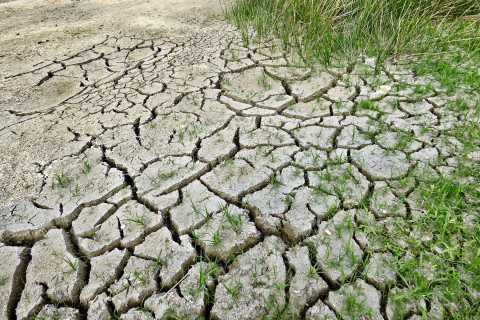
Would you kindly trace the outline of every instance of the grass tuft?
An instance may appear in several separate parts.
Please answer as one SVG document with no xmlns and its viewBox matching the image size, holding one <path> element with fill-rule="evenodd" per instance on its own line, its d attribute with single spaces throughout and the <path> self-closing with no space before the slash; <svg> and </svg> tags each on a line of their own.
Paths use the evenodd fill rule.
<svg viewBox="0 0 480 320">
<path fill-rule="evenodd" d="M 480 4 L 479 0 L 322 0 L 237 0 L 225 7 L 225 12 L 230 21 L 241 29 L 244 41 L 248 43 L 256 39 L 251 36 L 255 33 L 261 40 L 272 36 L 279 40 L 277 45 L 283 50 L 292 50 L 309 63 L 315 64 L 319 62 L 328 65 L 342 60 L 351 66 L 361 56 L 374 57 L 376 73 L 380 71 L 381 64 L 388 58 L 409 54 L 420 54 L 452 51 L 453 44 L 461 48 L 468 53 L 478 53 L 479 35 L 479 21 L 478 16 Z"/>
</svg>

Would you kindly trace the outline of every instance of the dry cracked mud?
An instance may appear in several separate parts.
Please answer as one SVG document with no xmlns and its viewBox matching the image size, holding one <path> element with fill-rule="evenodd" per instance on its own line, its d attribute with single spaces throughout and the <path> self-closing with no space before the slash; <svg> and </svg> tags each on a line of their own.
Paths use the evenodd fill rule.
<svg viewBox="0 0 480 320">
<path fill-rule="evenodd" d="M 273 50 L 270 42 L 245 44 L 239 31 L 222 19 L 218 4 L 202 1 L 199 10 L 217 12 L 217 17 L 202 18 L 193 5 L 180 2 L 181 9 L 171 8 L 175 14 L 157 17 L 166 21 L 179 18 L 177 28 L 136 35 L 124 26 L 122 32 L 106 31 L 90 39 L 82 32 L 80 43 L 51 57 L 56 48 L 17 63 L 10 53 L 0 52 L 1 81 L 0 168 L 0 319 L 9 319 L 135 319 L 258 319 L 289 311 L 297 319 L 393 319 L 399 314 L 418 317 L 422 308 L 442 317 L 442 306 L 421 301 L 397 302 L 403 291 L 396 276 L 396 262 L 371 231 L 373 226 L 387 229 L 399 221 L 404 221 L 423 214 L 419 191 L 431 177 L 455 169 L 455 151 L 462 143 L 443 134 L 452 122 L 468 121 L 446 108 L 447 99 L 439 89 L 411 98 L 402 74 L 417 85 L 414 74 L 400 65 L 388 65 L 380 78 L 391 90 L 379 91 L 377 79 L 362 75 L 358 70 L 374 70 L 367 64 L 352 70 L 339 67 L 313 69 L 302 67 L 298 57 Z M 14 0 L 0 3 L 16 15 Z M 439 164 L 439 154 L 448 161 Z M 193 13 L 180 19 L 183 11 Z"/>
</svg>

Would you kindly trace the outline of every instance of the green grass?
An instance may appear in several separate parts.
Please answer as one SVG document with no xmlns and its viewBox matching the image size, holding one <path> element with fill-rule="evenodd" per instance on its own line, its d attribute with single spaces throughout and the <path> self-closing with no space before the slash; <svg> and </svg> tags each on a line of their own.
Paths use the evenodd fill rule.
<svg viewBox="0 0 480 320">
<path fill-rule="evenodd" d="M 480 91 L 480 71 L 477 66 L 480 60 L 480 56 L 478 53 L 474 54 L 469 54 L 465 51 L 458 51 L 453 53 L 433 54 L 432 52 L 410 66 L 417 76 L 422 76 L 433 75 L 446 91 L 447 95 L 453 95 L 464 86 L 468 87 L 472 90 Z M 469 108 L 464 103 L 463 99 L 458 99 L 457 108 L 462 108 L 458 111 L 465 111 Z"/>
<path fill-rule="evenodd" d="M 5 283 L 6 285 L 6 283 L 8 279 L 8 277 L 2 277 L 4 278 L 0 278 L 0 286 L 3 286 Z"/>
<path fill-rule="evenodd" d="M 473 173 L 468 169 L 462 168 L 457 176 L 448 179 L 442 178 L 432 181 L 428 188 L 423 190 L 420 198 L 425 201 L 426 214 L 416 221 L 406 221 L 390 232 L 375 231 L 382 235 L 385 245 L 394 255 L 397 259 L 399 267 L 398 275 L 401 285 L 410 288 L 409 297 L 419 297 L 431 301 L 436 298 L 445 305 L 455 304 L 461 307 L 457 310 L 449 308 L 450 319 L 473 319 L 478 314 L 479 302 L 472 294 L 473 290 L 480 291 L 480 225 L 478 221 L 468 228 L 463 222 L 463 215 L 477 207 L 480 200 L 480 192 L 477 187 L 480 183 L 480 176 L 478 172 Z M 420 241 L 409 234 L 408 227 L 414 225 L 419 226 L 423 234 L 432 234 L 432 239 L 426 242 Z M 463 184 L 458 181 L 466 174 L 475 179 L 473 184 Z M 396 239 L 405 238 L 408 245 L 406 249 L 399 246 Z M 434 248 L 441 248 L 442 254 L 436 252 Z M 469 196 L 476 197 L 468 201 Z M 468 304 L 462 302 L 467 300 Z"/>
<path fill-rule="evenodd" d="M 376 58 L 376 72 L 380 70 L 381 63 L 389 58 L 409 54 L 418 54 L 448 52 L 452 50 L 451 45 L 456 45 L 467 53 L 478 53 L 479 33 L 479 24 L 478 19 L 466 17 L 479 13 L 480 2 L 476 0 L 353 0 L 242 0 L 238 0 L 225 7 L 226 16 L 242 31 L 244 42 L 257 41 L 247 29 L 252 26 L 260 40 L 275 37 L 282 50 L 292 50 L 300 54 L 308 64 L 320 62 L 324 64 L 339 63 L 353 64 L 362 55 Z"/>
<path fill-rule="evenodd" d="M 420 198 L 423 202 L 424 212 L 420 218 L 409 217 L 398 220 L 394 228 L 386 229 L 380 226 L 371 230 L 394 256 L 398 265 L 397 286 L 410 289 L 401 299 L 422 298 L 432 304 L 436 299 L 447 308 L 445 317 L 449 319 L 477 319 L 480 306 L 475 292 L 480 290 L 480 219 L 469 224 L 464 222 L 467 212 L 478 217 L 480 205 L 480 163 L 469 160 L 467 156 L 470 152 L 480 150 L 480 125 L 468 117 L 480 114 L 480 103 L 471 92 L 480 92 L 479 20 L 465 17 L 479 12 L 479 1 L 417 1 L 355 0 L 349 1 L 333 0 L 314 0 L 310 1 L 292 0 L 238 0 L 226 9 L 227 17 L 241 29 L 245 42 L 262 41 L 272 43 L 271 39 L 276 37 L 279 50 L 290 50 L 299 54 L 307 64 L 342 65 L 352 67 L 364 56 L 376 57 L 376 72 L 384 70 L 384 62 L 392 58 L 404 59 L 404 68 L 412 70 L 417 77 L 431 77 L 439 83 L 413 87 L 414 94 L 422 95 L 433 89 L 442 89 L 449 96 L 454 98 L 447 109 L 464 117 L 452 130 L 442 133 L 442 137 L 454 137 L 464 145 L 455 156 L 460 162 L 452 177 L 422 177 L 416 180 L 427 182 L 420 192 Z M 431 239 L 422 242 L 411 234 L 413 228 L 419 228 L 421 235 L 431 235 Z M 361 102 L 358 108 L 374 110 L 373 102 Z M 405 239 L 406 247 L 399 245 L 398 239 Z M 423 316 L 428 319 L 427 310 L 422 310 Z M 247 30 L 252 26 L 257 36 Z"/>
<path fill-rule="evenodd" d="M 393 1 L 381 0 L 310 0 L 238 0 L 226 8 L 227 17 L 242 31 L 245 44 L 262 40 L 268 45 L 276 43 L 277 49 L 298 53 L 306 64 L 318 64 L 348 67 L 352 70 L 355 64 L 366 56 L 376 58 L 375 72 L 385 71 L 386 62 L 393 58 L 400 59 L 399 70 L 412 70 L 416 78 L 427 79 L 421 86 L 396 81 L 394 90 L 412 89 L 412 99 L 436 91 L 435 96 L 451 98 L 445 110 L 460 117 L 453 128 L 440 133 L 442 138 L 455 138 L 462 144 L 453 157 L 460 163 L 451 176 L 428 177 L 428 171 L 419 177 L 414 177 L 424 209 L 419 218 L 409 213 L 405 219 L 397 218 L 391 229 L 377 223 L 369 232 L 380 240 L 383 248 L 391 252 L 397 263 L 397 287 L 409 289 L 395 300 L 401 305 L 405 301 L 420 297 L 432 305 L 438 300 L 446 309 L 444 319 L 479 319 L 480 303 L 477 297 L 480 287 L 480 164 L 466 157 L 470 152 L 480 150 L 480 123 L 471 117 L 480 115 L 480 103 L 477 96 L 480 91 L 480 71 L 479 20 L 467 16 L 479 13 L 479 1 L 453 0 L 424 1 L 404 0 Z M 414 137 L 410 131 L 397 131 L 398 144 L 392 149 L 405 148 Z M 379 111 L 374 102 L 367 101 L 358 103 L 357 110 Z M 341 176 L 332 177 L 328 170 L 323 178 L 327 181 L 342 180 Z M 376 120 L 379 131 L 390 131 L 389 126 Z M 475 222 L 465 222 L 468 213 L 478 218 Z M 420 310 L 423 319 L 431 318 L 425 310 Z M 385 298 L 392 289 L 387 289 L 383 294 Z M 356 307 L 350 298 L 352 311 Z M 413 230 L 421 235 L 415 236 Z"/>
<path fill-rule="evenodd" d="M 392 252 L 397 261 L 398 269 L 397 275 L 398 281 L 397 286 L 408 288 L 408 292 L 400 300 L 415 298 L 421 298 L 431 303 L 437 300 L 447 308 L 446 319 L 478 319 L 480 304 L 475 293 L 480 291 L 480 162 L 467 157 L 470 152 L 480 150 L 480 126 L 476 121 L 467 121 L 459 122 L 455 128 L 442 135 L 455 138 L 464 145 L 455 157 L 459 164 L 452 176 L 442 176 L 435 178 L 424 176 L 418 179 L 420 183 L 426 183 L 421 188 L 418 199 L 423 205 L 424 210 L 420 217 L 411 216 L 406 219 L 397 219 L 393 228 L 387 229 L 380 225 L 376 225 L 369 232 L 377 237 L 385 248 Z M 480 111 L 480 103 L 468 108 L 464 106 L 465 102 L 460 99 L 450 103 L 447 108 L 462 113 L 468 112 L 479 115 Z M 476 221 L 464 222 L 467 215 L 476 216 Z M 420 236 L 413 236 L 412 231 L 416 229 Z M 406 245 L 401 245 L 400 239 L 404 240 Z M 427 318 L 427 311 L 422 311 Z M 421 240 L 424 235 L 428 237 Z"/>
</svg>

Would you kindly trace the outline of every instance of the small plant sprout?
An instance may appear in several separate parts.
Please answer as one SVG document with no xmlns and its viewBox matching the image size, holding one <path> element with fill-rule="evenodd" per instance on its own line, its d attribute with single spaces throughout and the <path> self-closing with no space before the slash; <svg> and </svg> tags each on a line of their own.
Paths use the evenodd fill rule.
<svg viewBox="0 0 480 320">
<path fill-rule="evenodd" d="M 6 284 L 8 279 L 10 278 L 7 277 L 4 277 L 0 278 L 0 286 L 2 286 Z"/>
<path fill-rule="evenodd" d="M 289 207 L 291 207 L 292 206 L 294 202 L 294 198 L 290 195 L 288 194 L 281 200 Z"/>
<path fill-rule="evenodd" d="M 259 80 L 258 79 L 258 84 L 262 87 L 264 91 L 266 91 L 270 90 L 272 86 L 271 85 L 268 81 L 268 77 L 264 71 L 262 69 L 262 74 Z"/>
<path fill-rule="evenodd" d="M 192 237 L 195 243 L 200 243 L 200 242 L 202 238 L 203 234 L 198 234 L 195 229 L 191 228 L 191 231 L 190 229 L 192 236 Z"/>
<path fill-rule="evenodd" d="M 87 159 L 83 161 L 83 164 L 82 173 L 87 174 L 91 169 L 91 165 L 89 163 L 88 159 Z"/>
<path fill-rule="evenodd" d="M 194 170 L 198 160 L 197 159 L 196 157 L 192 157 L 192 161 L 190 166 L 189 168 L 190 170 Z"/>
<path fill-rule="evenodd" d="M 160 269 L 162 265 L 166 265 L 167 261 L 166 259 L 162 258 L 162 255 L 163 249 L 160 249 L 159 253 L 158 253 L 157 257 L 154 258 L 154 262 L 153 267 L 157 269 Z"/>
<path fill-rule="evenodd" d="M 136 268 L 133 273 L 133 276 L 143 284 L 144 284 L 148 283 L 148 279 L 146 277 L 148 276 L 149 272 L 149 270 L 139 271 Z"/>
<path fill-rule="evenodd" d="M 277 175 L 277 173 L 273 173 L 269 176 L 269 180 L 271 188 L 274 190 L 278 189 L 282 184 L 282 183 L 281 179 Z"/>
<path fill-rule="evenodd" d="M 78 197 L 80 194 L 80 189 L 78 184 L 77 183 L 75 190 L 73 192 L 73 197 Z"/>
<path fill-rule="evenodd" d="M 52 188 L 54 188 L 56 186 L 60 188 L 65 188 L 70 184 L 71 180 L 66 174 L 62 172 L 63 173 L 55 175 L 54 181 L 52 181 Z"/>
<path fill-rule="evenodd" d="M 160 186 L 159 180 L 160 181 L 165 181 L 174 177 L 175 173 L 171 169 L 170 172 L 165 173 L 160 170 L 157 173 L 156 177 L 152 178 L 153 177 L 150 177 L 150 181 L 156 186 Z"/>
<path fill-rule="evenodd" d="M 220 164 L 220 168 L 221 166 L 222 168 L 226 166 L 234 163 L 233 158 L 226 158 L 228 159 L 224 160 L 224 162 Z"/>
<path fill-rule="evenodd" d="M 94 241 L 98 242 L 100 241 L 98 236 L 97 232 L 93 232 L 93 235 L 92 233 L 91 237 Z"/>
<path fill-rule="evenodd" d="M 228 294 L 232 297 L 232 299 L 236 305 L 238 307 L 237 300 L 240 295 L 241 290 L 243 287 L 243 286 L 240 281 L 234 284 L 235 285 L 232 284 L 229 286 L 223 282 L 222 283 Z"/>
<path fill-rule="evenodd" d="M 228 208 L 228 207 L 223 210 L 223 215 L 226 219 L 230 225 L 233 230 L 238 234 L 241 232 L 242 224 L 242 217 L 239 213 L 238 215 L 231 214 Z"/>
<path fill-rule="evenodd" d="M 204 216 L 205 218 L 205 222 L 208 224 L 210 221 L 212 217 L 212 215 L 208 212 L 208 208 L 206 206 L 205 208 L 205 212 Z"/>
<path fill-rule="evenodd" d="M 194 202 L 193 201 L 192 199 L 191 201 L 191 205 L 193 212 L 193 213 L 198 214 L 199 214 L 199 211 L 196 206 Z"/>
<path fill-rule="evenodd" d="M 73 259 L 73 260 L 68 257 L 66 258 L 61 257 L 61 261 L 62 260 L 67 263 L 68 266 L 66 267 L 67 269 L 66 271 L 62 271 L 62 274 L 66 274 L 69 275 L 76 271 L 78 267 L 78 259 Z"/>
<path fill-rule="evenodd" d="M 292 175 L 297 178 L 297 177 L 301 177 L 299 176 L 303 175 L 303 170 L 301 168 L 294 166 L 293 165 L 294 171 L 293 169 Z"/>
<path fill-rule="evenodd" d="M 259 276 L 258 277 L 257 266 L 257 259 L 255 259 L 254 267 L 251 271 L 252 276 L 254 281 L 253 286 L 255 288 L 259 287 L 260 286 L 265 285 L 265 282 L 261 280 Z"/>
<path fill-rule="evenodd" d="M 141 226 L 144 228 L 147 228 L 147 222 L 144 214 L 143 213 L 140 217 L 138 213 L 139 212 L 135 213 L 135 218 L 131 218 L 125 219 L 123 220 L 126 221 L 131 222 Z"/>
<path fill-rule="evenodd" d="M 320 267 L 317 267 L 316 263 L 314 266 L 310 266 L 309 270 L 306 274 L 307 277 L 313 278 L 320 273 Z"/>
<path fill-rule="evenodd" d="M 226 85 L 230 85 L 230 79 L 228 77 L 224 76 L 221 77 L 221 82 Z"/>
<path fill-rule="evenodd" d="M 222 241 L 223 240 L 219 229 L 211 234 L 211 240 L 207 241 L 209 242 L 214 246 L 218 246 Z"/>
</svg>

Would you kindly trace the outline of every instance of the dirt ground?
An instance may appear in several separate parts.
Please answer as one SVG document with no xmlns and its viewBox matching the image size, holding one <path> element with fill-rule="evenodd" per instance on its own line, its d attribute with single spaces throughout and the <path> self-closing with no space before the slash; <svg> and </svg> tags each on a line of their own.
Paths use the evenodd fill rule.
<svg viewBox="0 0 480 320">
<path fill-rule="evenodd" d="M 58 61 L 77 54 L 103 41 L 109 37 L 125 35 L 141 38 L 146 37 L 166 36 L 181 37 L 223 18 L 220 3 L 214 0 L 159 0 L 155 1 L 133 0 L 111 0 L 75 1 L 57 0 L 37 1 L 21 0 L 17 1 L 1 0 L 0 6 L 0 137 L 6 133 L 5 129 L 20 119 L 12 116 L 13 112 L 21 110 L 21 114 L 31 114 L 51 107 L 72 95 L 80 82 L 65 78 L 57 79 L 53 82 L 38 86 L 39 81 L 46 75 L 32 76 L 31 72 L 53 61 Z M 16 141 L 12 146 L 10 139 L 0 139 L 0 208 L 8 207 L 16 200 L 33 195 L 40 182 L 35 172 L 39 169 L 32 167 L 32 163 L 43 162 L 36 158 L 32 159 L 32 153 L 38 153 L 45 161 L 59 146 L 55 143 L 47 147 L 40 142 L 33 143 L 38 150 L 29 149 L 25 142 Z M 57 88 L 63 88 L 61 93 Z"/>
<path fill-rule="evenodd" d="M 193 1 L 177 0 L 140 1 L 120 0 L 67 1 L 63 0 L 38 1 L 0 1 L 0 74 L 5 77 L 31 70 L 33 66 L 46 60 L 53 60 L 65 55 L 75 53 L 104 39 L 108 36 L 117 35 L 121 33 L 140 36 L 147 34 L 152 35 L 173 32 L 180 35 L 184 33 L 186 23 L 190 28 L 192 19 L 197 18 L 207 21 L 222 14 L 217 1 L 209 0 L 197 0 Z"/>
<path fill-rule="evenodd" d="M 0 320 L 55 319 L 63 320 L 236 319 L 444 319 L 445 309 L 462 308 L 480 297 L 475 275 L 461 280 L 472 282 L 468 301 L 459 295 L 454 305 L 416 295 L 406 284 L 442 278 L 435 269 L 451 270 L 441 260 L 459 246 L 456 238 L 443 249 L 431 244 L 435 231 L 426 216 L 425 194 L 433 180 L 451 176 L 459 166 L 458 153 L 464 147 L 463 136 L 450 134 L 459 124 L 468 128 L 480 122 L 479 113 L 464 107 L 479 97 L 465 86 L 457 95 L 464 98 L 460 108 L 439 81 L 416 73 L 408 64 L 385 62 L 379 75 L 374 75 L 375 58 L 360 58 L 353 68 L 341 60 L 337 65 L 306 67 L 297 54 L 278 51 L 273 40 L 244 42 L 244 34 L 225 20 L 217 0 L 117 1 L 0 1 Z M 473 233 L 478 213 L 464 211 L 457 221 L 467 233 Z M 419 263 L 413 269 L 409 246 L 428 245 L 428 255 L 419 254 Z M 464 241 L 462 255 L 473 255 L 479 248 Z M 480 158 L 479 151 L 468 153 L 467 166 Z M 412 271 L 398 276 L 400 269 Z"/>
</svg>

